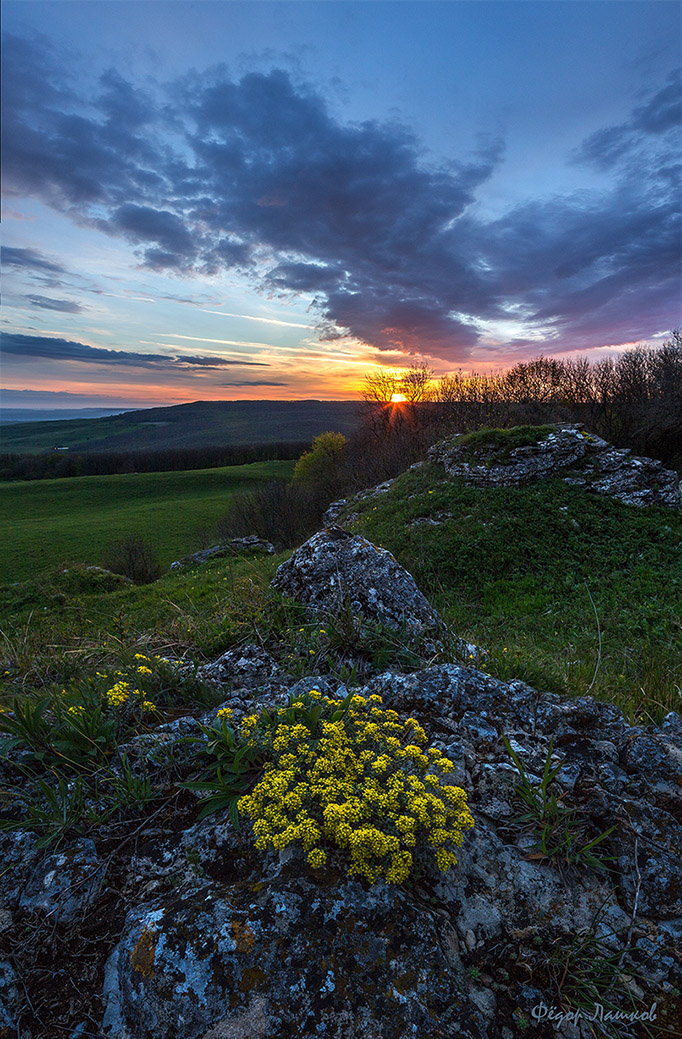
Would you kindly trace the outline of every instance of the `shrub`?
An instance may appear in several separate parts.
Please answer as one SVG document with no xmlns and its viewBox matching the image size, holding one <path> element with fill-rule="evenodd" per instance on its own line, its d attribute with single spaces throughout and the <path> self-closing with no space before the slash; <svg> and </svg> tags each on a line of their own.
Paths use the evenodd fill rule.
<svg viewBox="0 0 682 1039">
<path fill-rule="evenodd" d="M 282 481 L 272 481 L 253 491 L 237 496 L 233 501 L 228 512 L 218 526 L 219 537 L 228 539 L 256 534 L 261 538 L 270 541 L 280 548 L 293 546 L 303 541 L 319 528 L 324 510 L 330 500 L 323 490 L 300 484 L 287 484 Z"/>
<path fill-rule="evenodd" d="M 303 453 L 296 464 L 293 477 L 294 483 L 300 483 L 319 487 L 328 493 L 330 498 L 341 488 L 343 479 L 342 468 L 346 438 L 342 433 L 325 432 L 314 438 L 311 450 Z"/>
<path fill-rule="evenodd" d="M 463 831 L 474 825 L 463 790 L 442 780 L 455 766 L 435 748 L 425 749 L 426 735 L 414 717 L 401 722 L 396 712 L 382 709 L 381 696 L 348 696 L 344 702 L 324 697 L 315 689 L 275 713 L 247 716 L 241 724 L 240 743 L 267 753 L 263 776 L 252 791 L 238 800 L 239 813 L 251 817 L 256 848 L 280 850 L 291 845 L 303 847 L 309 865 L 317 869 L 326 863 L 329 853 L 338 849 L 346 862 L 348 875 L 362 877 L 371 882 L 382 878 L 388 883 L 402 883 L 416 869 L 434 862 L 442 873 L 457 862 L 455 850 L 461 843 Z"/>
<path fill-rule="evenodd" d="M 106 568 L 118 574 L 122 574 L 137 584 L 147 584 L 156 580 L 163 574 L 163 569 L 157 557 L 154 549 L 149 543 L 139 536 L 131 536 L 116 543 L 110 547 L 105 564 Z"/>
</svg>

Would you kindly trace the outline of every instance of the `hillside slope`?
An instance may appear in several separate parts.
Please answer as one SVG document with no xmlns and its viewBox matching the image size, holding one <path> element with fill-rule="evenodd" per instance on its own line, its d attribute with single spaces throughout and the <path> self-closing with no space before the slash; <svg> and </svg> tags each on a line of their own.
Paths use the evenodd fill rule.
<svg viewBox="0 0 682 1039">
<path fill-rule="evenodd" d="M 10 453 L 35 453 L 53 450 L 57 446 L 80 451 L 115 451 L 271 443 L 279 441 L 310 441 L 321 432 L 332 430 L 348 434 L 359 426 L 358 405 L 352 401 L 264 401 L 201 401 L 169 407 L 145 409 L 102 418 L 21 423 L 0 426 L 0 444 L 3 451 Z"/>
<path fill-rule="evenodd" d="M 643 1027 L 599 1031 L 604 1036 L 680 1037 L 682 874 L 682 719 L 680 715 L 680 614 L 682 515 L 678 509 L 626 505 L 551 476 L 531 486 L 474 488 L 432 459 L 347 507 L 346 529 L 328 526 L 288 558 L 249 554 L 180 569 L 143 588 L 123 587 L 110 574 L 78 568 L 4 593 L 15 597 L 15 625 L 7 625 L 0 732 L 8 734 L 0 764 L 3 783 L 0 896 L 6 909 L 0 1006 L 13 1033 L 49 1039 L 58 1031 L 120 1039 L 203 1039 L 220 1036 L 406 1039 L 407 1032 L 439 1039 L 527 1039 L 553 1039 L 548 1012 L 577 1015 L 597 1005 Z M 461 656 L 463 633 L 478 643 Z"/>
</svg>

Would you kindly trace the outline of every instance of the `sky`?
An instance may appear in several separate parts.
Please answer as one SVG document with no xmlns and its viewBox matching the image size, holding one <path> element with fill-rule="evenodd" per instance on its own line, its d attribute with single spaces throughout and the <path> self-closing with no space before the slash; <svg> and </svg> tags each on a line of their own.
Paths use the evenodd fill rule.
<svg viewBox="0 0 682 1039">
<path fill-rule="evenodd" d="M 7 407 L 148 406 L 214 399 L 353 399 L 370 373 L 424 359 L 437 373 L 497 371 L 538 354 L 596 357 L 663 340 L 681 321 L 680 55 L 682 7 L 674 0 L 445 0 L 201 0 L 3 0 L 3 91 L 2 384 Z"/>
</svg>

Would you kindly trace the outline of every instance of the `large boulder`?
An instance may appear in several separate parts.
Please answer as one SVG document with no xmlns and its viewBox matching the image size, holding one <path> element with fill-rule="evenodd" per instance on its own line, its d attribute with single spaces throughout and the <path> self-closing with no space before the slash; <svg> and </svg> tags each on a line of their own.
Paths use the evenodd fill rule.
<svg viewBox="0 0 682 1039">
<path fill-rule="evenodd" d="M 403 629 L 408 636 L 418 636 L 438 630 L 442 625 L 440 617 L 417 587 L 412 577 L 387 550 L 377 547 L 360 535 L 352 535 L 339 527 L 330 527 L 318 532 L 293 553 L 278 569 L 271 585 L 284 596 L 306 604 L 311 615 L 324 618 L 339 612 L 348 604 L 352 613 L 395 629 Z"/>
<path fill-rule="evenodd" d="M 269 1037 L 316 1036 L 322 1039 L 400 1039 L 407 1035 L 427 1035 L 432 1039 L 480 1039 L 489 1033 L 482 1015 L 468 994 L 466 976 L 456 944 L 441 934 L 436 915 L 420 910 L 404 891 L 379 884 L 369 888 L 330 874 L 322 881 L 299 870 L 257 882 L 239 882 L 227 887 L 208 882 L 165 902 L 138 906 L 129 913 L 117 955 L 118 991 L 111 991 L 107 1033 L 113 1038 L 127 1034 L 153 1039 L 265 1039 Z"/>
<path fill-rule="evenodd" d="M 480 487 L 517 486 L 558 475 L 567 483 L 636 506 L 659 505 L 678 509 L 682 507 L 678 474 L 652 459 L 631 456 L 629 449 L 617 449 L 598 436 L 585 432 L 579 424 L 554 428 L 539 427 L 536 442 L 515 447 L 506 445 L 505 431 L 500 431 L 487 442 L 485 438 L 473 441 L 461 434 L 438 443 L 429 450 L 429 457 L 443 466 L 448 474 Z"/>
</svg>

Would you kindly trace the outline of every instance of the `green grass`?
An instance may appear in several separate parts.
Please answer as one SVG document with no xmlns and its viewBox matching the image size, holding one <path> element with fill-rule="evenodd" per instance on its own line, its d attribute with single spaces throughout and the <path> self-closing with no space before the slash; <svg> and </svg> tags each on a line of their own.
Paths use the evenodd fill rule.
<svg viewBox="0 0 682 1039">
<path fill-rule="evenodd" d="M 538 690 L 578 696 L 588 692 L 621 707 L 629 719 L 659 720 L 670 709 L 682 711 L 682 512 L 656 507 L 639 509 L 571 487 L 556 479 L 521 488 L 476 489 L 446 476 L 442 468 L 430 463 L 402 475 L 385 495 L 365 501 L 354 529 L 391 551 L 408 570 L 454 632 L 489 651 L 483 666 L 501 680 L 522 679 Z M 0 587 L 0 654 L 4 660 L 6 692 L 27 691 L 92 670 L 99 661 L 139 648 L 201 661 L 214 658 L 228 647 L 253 642 L 267 647 L 294 675 L 317 672 L 339 639 L 358 648 L 357 632 L 325 631 L 305 620 L 303 611 L 283 605 L 267 589 L 275 569 L 285 556 L 224 559 L 166 575 L 150 586 L 121 588 L 81 569 L 64 574 L 58 564 L 66 557 L 96 564 L 104 534 L 141 533 L 155 544 L 165 564 L 192 549 L 192 531 L 215 521 L 248 472 L 254 479 L 291 472 L 292 464 L 280 462 L 226 470 L 90 478 L 4 486 L 0 492 L 17 496 L 5 511 L 21 544 L 11 547 L 26 579 Z M 395 649 L 369 633 L 370 655 L 388 666 L 402 666 Z M 50 568 L 44 569 L 37 549 L 41 546 L 53 553 Z M 414 521 L 436 519 L 438 526 Z"/>
<path fill-rule="evenodd" d="M 462 461 L 469 460 L 485 460 L 494 455 L 497 463 L 505 463 L 511 461 L 511 452 L 517 448 L 534 445 L 556 431 L 556 427 L 547 425 L 543 426 L 522 425 L 506 429 L 498 428 L 485 428 L 462 435 L 457 442 L 457 452 Z"/>
<path fill-rule="evenodd" d="M 630 717 L 661 717 L 668 709 L 682 710 L 682 512 L 654 507 L 639 509 L 567 486 L 558 478 L 523 488 L 478 489 L 446 477 L 439 466 L 428 464 L 402 476 L 380 500 L 367 500 L 354 529 L 393 552 L 457 634 L 489 650 L 486 666 L 493 675 L 504 679 L 521 678 L 538 689 L 571 694 L 591 694 L 620 705 Z M 414 524 L 420 518 L 436 518 L 440 525 Z"/>
<path fill-rule="evenodd" d="M 271 461 L 248 465 L 206 470 L 82 477 L 63 480 L 26 481 L 0 484 L 0 542 L 4 546 L 0 555 L 0 581 L 14 582 L 23 580 L 62 564 L 77 562 L 102 566 L 109 545 L 117 539 L 137 534 L 152 542 L 163 566 L 199 547 L 197 532 L 204 529 L 211 534 L 234 494 L 267 480 L 290 477 L 295 462 Z"/>
</svg>

